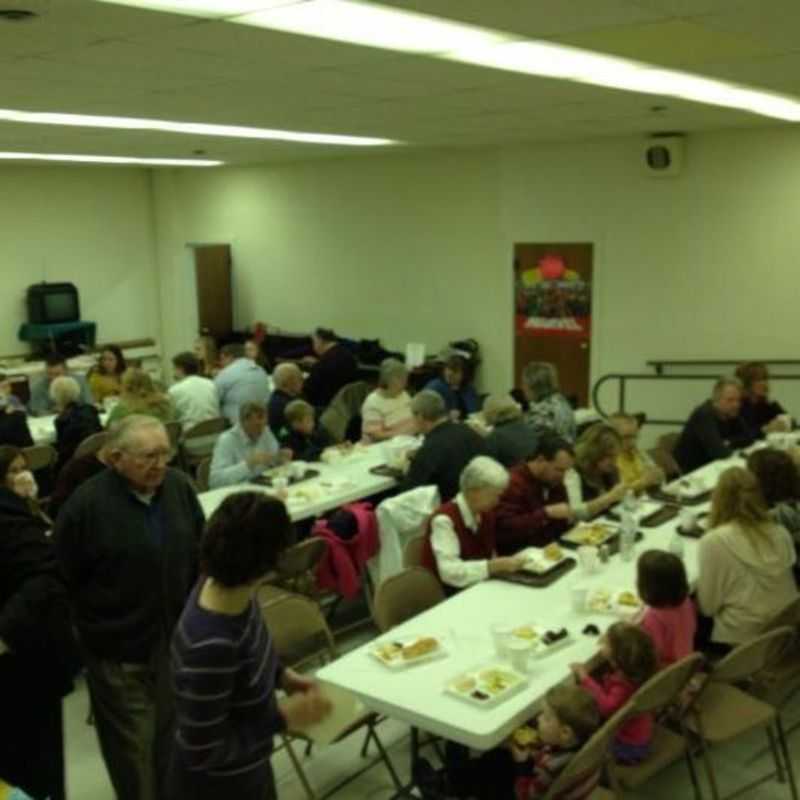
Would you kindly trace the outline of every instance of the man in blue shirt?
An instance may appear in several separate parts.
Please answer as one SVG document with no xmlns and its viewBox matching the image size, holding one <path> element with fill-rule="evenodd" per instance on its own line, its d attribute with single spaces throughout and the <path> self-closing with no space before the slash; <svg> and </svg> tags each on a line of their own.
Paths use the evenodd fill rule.
<svg viewBox="0 0 800 800">
<path fill-rule="evenodd" d="M 222 414 L 229 420 L 232 425 L 236 425 L 240 418 L 240 407 L 247 402 L 257 403 L 266 409 L 271 393 L 271 379 L 264 369 L 244 355 L 244 346 L 239 344 L 229 344 L 220 349 L 220 361 L 223 367 L 214 380 L 219 397 Z"/>
<path fill-rule="evenodd" d="M 266 469 L 291 459 L 291 451 L 281 450 L 275 437 L 267 425 L 266 409 L 261 404 L 248 402 L 242 405 L 239 424 L 220 435 L 215 446 L 210 470 L 209 483 L 212 489 L 249 481 L 261 474 Z"/>
<path fill-rule="evenodd" d="M 80 401 L 91 405 L 93 401 L 88 385 L 84 376 L 73 374 L 68 372 L 65 358 L 57 354 L 51 354 L 45 361 L 45 374 L 38 377 L 31 383 L 28 407 L 31 414 L 35 416 L 40 416 L 58 413 L 49 393 L 50 385 L 56 378 L 66 376 L 74 378 L 77 382 L 81 391 Z"/>
</svg>

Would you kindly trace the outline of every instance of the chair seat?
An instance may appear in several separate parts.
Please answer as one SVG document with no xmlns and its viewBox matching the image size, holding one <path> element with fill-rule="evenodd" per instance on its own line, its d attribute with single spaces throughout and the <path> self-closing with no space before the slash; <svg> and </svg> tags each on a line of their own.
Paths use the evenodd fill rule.
<svg viewBox="0 0 800 800">
<path fill-rule="evenodd" d="M 613 800 L 616 796 L 613 792 L 605 788 L 601 787 L 597 787 L 592 793 L 589 797 L 589 800 Z"/>
<path fill-rule="evenodd" d="M 696 733 L 700 733 L 699 716 L 704 738 L 710 742 L 723 742 L 755 727 L 768 725 L 775 717 L 776 713 L 772 706 L 753 697 L 749 694 L 733 686 L 719 683 L 712 683 L 702 694 L 686 721 L 688 728 Z"/>
<path fill-rule="evenodd" d="M 613 768 L 618 779 L 624 788 L 633 789 L 645 783 L 655 774 L 681 758 L 687 749 L 687 743 L 685 738 L 660 725 L 656 725 L 654 729 L 651 754 L 639 764 L 627 766 L 623 765 L 615 765 Z"/>
<path fill-rule="evenodd" d="M 795 650 L 784 656 L 781 660 L 759 675 L 757 679 L 755 694 L 759 697 L 771 696 L 775 694 L 784 695 L 790 694 L 800 686 L 800 651 Z"/>
</svg>

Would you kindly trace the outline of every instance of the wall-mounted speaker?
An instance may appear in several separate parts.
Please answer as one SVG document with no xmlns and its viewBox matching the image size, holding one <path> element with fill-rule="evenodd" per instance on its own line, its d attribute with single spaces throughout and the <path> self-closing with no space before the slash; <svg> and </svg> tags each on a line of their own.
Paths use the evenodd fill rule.
<svg viewBox="0 0 800 800">
<path fill-rule="evenodd" d="M 644 143 L 643 154 L 643 161 L 645 170 L 649 176 L 658 178 L 663 177 L 676 177 L 681 173 L 684 161 L 686 141 L 682 136 L 668 135 L 670 136 L 655 136 L 649 139 Z"/>
</svg>

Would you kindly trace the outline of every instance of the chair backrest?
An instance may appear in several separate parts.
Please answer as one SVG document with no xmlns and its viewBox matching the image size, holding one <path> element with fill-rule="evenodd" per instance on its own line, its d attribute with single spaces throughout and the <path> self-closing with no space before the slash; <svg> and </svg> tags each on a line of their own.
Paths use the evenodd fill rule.
<svg viewBox="0 0 800 800">
<path fill-rule="evenodd" d="M 199 492 L 204 492 L 209 490 L 211 458 L 206 458 L 201 461 L 197 467 L 195 481 Z"/>
<path fill-rule="evenodd" d="M 682 693 L 693 677 L 701 668 L 705 662 L 704 656 L 700 653 L 692 653 L 681 660 L 658 672 L 638 689 L 632 698 L 636 713 L 656 713 L 679 701 Z"/>
<path fill-rule="evenodd" d="M 737 647 L 730 653 L 714 665 L 710 675 L 711 681 L 724 682 L 728 683 L 742 681 L 758 675 L 776 661 L 795 636 L 795 630 L 787 625 L 775 629 Z"/>
<path fill-rule="evenodd" d="M 177 451 L 180 443 L 182 428 L 181 423 L 177 421 L 169 421 L 165 423 L 165 428 L 167 432 L 171 447 Z"/>
<path fill-rule="evenodd" d="M 278 560 L 276 567 L 278 573 L 284 578 L 292 578 L 299 577 L 314 570 L 326 554 L 328 545 L 324 540 L 315 535 L 284 550 Z"/>
<path fill-rule="evenodd" d="M 657 447 L 647 451 L 647 454 L 657 466 L 661 469 L 668 480 L 671 480 L 681 475 L 681 469 L 671 452 Z"/>
<path fill-rule="evenodd" d="M 348 424 L 353 417 L 359 413 L 364 401 L 372 388 L 366 381 L 357 381 L 346 385 L 339 390 L 329 405 L 320 416 L 320 423 L 328 432 L 335 442 L 343 442 L 346 436 Z"/>
<path fill-rule="evenodd" d="M 188 439 L 210 436 L 224 432 L 228 426 L 228 422 L 226 418 L 222 417 L 217 417 L 197 423 L 183 432 L 182 441 L 184 442 Z"/>
<path fill-rule="evenodd" d="M 384 632 L 429 609 L 445 599 L 444 592 L 440 583 L 430 571 L 420 567 L 412 567 L 390 577 L 380 584 L 374 597 L 374 618 L 379 629 Z"/>
<path fill-rule="evenodd" d="M 287 594 L 277 599 L 271 598 L 264 602 L 260 601 L 262 617 L 271 635 L 277 654 L 284 666 L 299 667 L 312 662 L 326 663 L 336 658 L 337 653 L 332 634 L 318 605 L 307 598 L 296 594 Z"/>
<path fill-rule="evenodd" d="M 422 567 L 422 555 L 426 536 L 420 535 L 413 538 L 408 541 L 405 546 L 403 556 L 403 564 L 404 568 L 418 567 Z"/>
<path fill-rule="evenodd" d="M 680 432 L 673 432 L 664 434 L 657 439 L 657 448 L 671 454 L 673 454 L 680 438 Z"/>
<path fill-rule="evenodd" d="M 109 434 L 106 430 L 92 434 L 84 439 L 78 446 L 73 454 L 73 458 L 78 458 L 99 452 L 105 445 L 109 438 Z"/>
<path fill-rule="evenodd" d="M 51 445 L 41 444 L 22 449 L 29 469 L 33 472 L 51 467 L 57 460 L 57 452 Z"/>
<path fill-rule="evenodd" d="M 775 616 L 774 618 L 767 623 L 765 630 L 770 631 L 780 627 L 789 626 L 796 629 L 800 628 L 800 596 L 798 596 Z"/>
</svg>

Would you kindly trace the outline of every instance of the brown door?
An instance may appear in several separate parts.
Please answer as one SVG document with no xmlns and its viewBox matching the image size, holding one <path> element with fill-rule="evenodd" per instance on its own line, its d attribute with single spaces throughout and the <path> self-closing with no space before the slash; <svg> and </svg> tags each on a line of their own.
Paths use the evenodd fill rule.
<svg viewBox="0 0 800 800">
<path fill-rule="evenodd" d="M 214 338 L 219 339 L 229 336 L 233 329 L 232 285 L 232 268 L 230 245 L 194 245 L 198 309 L 199 330 L 207 330 Z"/>
<path fill-rule="evenodd" d="M 571 243 L 537 244 L 521 243 L 514 246 L 515 296 L 514 300 L 515 340 L 515 386 L 521 386 L 521 371 L 529 361 L 545 361 L 553 363 L 558 371 L 562 392 L 569 398 L 575 398 L 580 406 L 587 406 L 589 398 L 593 245 L 589 243 Z"/>
</svg>

